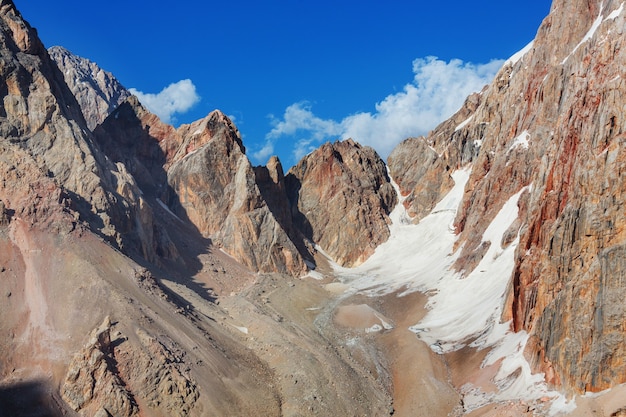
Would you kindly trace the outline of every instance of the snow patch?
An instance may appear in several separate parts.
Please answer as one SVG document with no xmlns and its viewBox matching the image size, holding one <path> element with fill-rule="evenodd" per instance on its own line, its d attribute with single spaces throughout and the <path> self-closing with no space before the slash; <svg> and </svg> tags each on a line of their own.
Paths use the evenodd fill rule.
<svg viewBox="0 0 626 417">
<path fill-rule="evenodd" d="M 183 223 L 184 223 L 182 219 L 180 219 L 177 215 L 173 213 L 165 203 L 158 198 L 156 200 L 159 205 L 168 213 L 179 221 Z"/>
<path fill-rule="evenodd" d="M 604 20 L 613 20 L 618 17 L 620 16 L 624 9 L 624 5 L 623 1 L 620 5 L 620 7 L 609 14 Z"/>
<path fill-rule="evenodd" d="M 394 328 L 394 327 L 383 319 L 379 314 L 375 313 L 374 312 L 375 317 L 380 321 L 380 324 L 375 324 L 369 328 L 365 329 L 366 333 L 370 333 L 379 332 L 383 330 L 390 330 Z"/>
<path fill-rule="evenodd" d="M 219 248 L 219 250 L 220 252 L 228 257 L 233 260 L 238 260 L 235 257 L 228 252 L 222 248 Z"/>
<path fill-rule="evenodd" d="M 383 328 L 381 325 L 377 324 L 376 324 L 371 327 L 365 330 L 366 333 L 372 333 L 379 332 L 383 330 Z"/>
<path fill-rule="evenodd" d="M 316 271 L 312 270 L 310 270 L 307 274 L 302 277 L 303 278 L 311 278 L 317 280 L 322 280 L 325 278 L 324 275 Z"/>
<path fill-rule="evenodd" d="M 376 318 L 380 320 L 382 326 L 385 330 L 389 330 L 393 329 L 393 326 L 384 320 L 379 314 L 375 313 Z"/>
<path fill-rule="evenodd" d="M 519 51 L 513 55 L 506 61 L 504 65 L 510 64 L 512 66 L 522 59 L 523 56 L 531 50 L 534 45 L 534 40 L 530 42 L 527 45 Z"/>
<path fill-rule="evenodd" d="M 502 311 L 502 305 L 510 279 L 514 264 L 514 254 L 518 241 L 516 240 L 506 248 L 502 248 L 500 244 L 503 235 L 517 217 L 518 213 L 517 201 L 525 188 L 509 198 L 483 234 L 482 241 L 491 243 L 489 249 L 477 267 L 466 277 L 449 270 L 437 283 L 436 294 L 429 299 L 427 306 L 430 310 L 421 322 L 411 328 L 419 333 L 419 337 L 428 344 L 439 346 L 444 353 L 463 347 L 468 339 L 481 335 L 474 345 L 487 345 L 490 334 L 497 324 Z M 468 298 L 468 293 L 473 296 Z"/>
<path fill-rule="evenodd" d="M 517 136 L 509 148 L 507 152 L 508 153 L 518 147 L 522 147 L 524 149 L 528 149 L 529 147 L 530 133 L 526 130 L 524 130 L 521 134 Z"/>
<path fill-rule="evenodd" d="M 456 240 L 453 223 L 471 172 L 469 168 L 457 171 L 452 174 L 455 185 L 430 213 L 417 224 L 412 224 L 401 199 L 390 215 L 392 221 L 390 239 L 378 247 L 372 256 L 360 266 L 351 269 L 334 266 L 336 276 L 346 287 L 348 292 L 359 292 L 368 295 L 382 295 L 400 291 L 407 293 L 418 290 L 429 295 L 426 317 L 409 328 L 436 353 L 450 352 L 467 345 L 477 349 L 490 349 L 483 366 L 491 365 L 500 366 L 494 381 L 499 388 L 497 393 L 484 393 L 477 387 L 468 387 L 465 393 L 472 393 L 464 398 L 467 410 L 492 402 L 514 400 L 534 401 L 545 397 L 559 400 L 554 402 L 555 409 L 565 409 L 573 405 L 558 393 L 549 390 L 542 374 L 533 374 L 523 354 L 528 338 L 526 332 L 512 333 L 510 322 L 500 323 L 505 299 L 515 263 L 515 252 L 519 243 L 519 236 L 505 248 L 501 247 L 502 238 L 518 216 L 518 200 L 527 187 L 520 190 L 506 201 L 483 234 L 482 242 L 491 242 L 488 251 L 475 269 L 464 277 L 452 268 L 462 249 L 453 250 Z M 523 132 L 518 138 L 516 146 L 528 145 L 529 132 Z"/>
<path fill-rule="evenodd" d="M 600 25 L 603 21 L 602 14 L 603 9 L 603 5 L 602 4 L 599 15 L 593 23 L 591 27 L 580 42 L 575 47 L 570 54 L 570 56 L 576 52 L 576 50 L 586 42 L 591 39 L 597 30 Z"/>
<path fill-rule="evenodd" d="M 240 326 L 233 325 L 234 329 L 235 328 L 242 333 L 247 335 L 249 332 L 248 328 Z"/>
<path fill-rule="evenodd" d="M 455 132 L 460 130 L 466 126 L 466 125 L 470 123 L 474 116 L 475 115 L 472 115 L 467 118 L 467 119 L 462 122 L 455 128 Z"/>
<path fill-rule="evenodd" d="M 569 414 L 573 412 L 576 408 L 576 403 L 574 399 L 568 400 L 562 395 L 553 401 L 549 411 L 549 414 L 551 417 L 560 415 Z"/>
<path fill-rule="evenodd" d="M 450 229 L 462 198 L 465 184 L 469 178 L 470 169 L 456 171 L 452 176 L 455 182 L 453 189 L 440 201 L 432 212 L 417 224 L 413 224 L 403 205 L 405 197 L 400 197 L 399 202 L 390 215 L 392 223 L 390 227 L 390 238 L 378 247 L 372 255 L 360 266 L 353 268 L 345 268 L 336 264 L 332 266 L 341 283 L 348 284 L 355 291 L 364 291 L 382 295 L 394 292 L 404 287 L 425 292 L 435 287 L 438 282 L 454 261 L 452 250 L 456 237 Z M 399 186 L 393 182 L 397 192 Z"/>
<path fill-rule="evenodd" d="M 601 4 L 600 11 L 598 16 L 594 22 L 589 30 L 568 56 L 563 60 L 561 64 L 565 64 L 568 59 L 585 43 L 591 39 L 601 24 L 605 21 L 609 20 L 613 20 L 619 16 L 623 12 L 624 6 L 624 2 L 622 2 L 619 8 L 610 13 L 607 17 L 603 19 L 602 15 L 604 8 L 604 4 Z"/>
<path fill-rule="evenodd" d="M 322 247 L 315 243 L 314 247 L 315 251 L 322 255 L 326 260 L 329 264 L 332 269 L 340 268 L 339 264 L 336 263 L 333 259 Z"/>
</svg>

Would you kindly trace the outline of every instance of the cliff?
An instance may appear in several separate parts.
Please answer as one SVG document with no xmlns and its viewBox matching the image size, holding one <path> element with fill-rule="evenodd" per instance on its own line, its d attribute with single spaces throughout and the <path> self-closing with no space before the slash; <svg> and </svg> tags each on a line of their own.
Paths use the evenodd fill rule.
<svg viewBox="0 0 626 417">
<path fill-rule="evenodd" d="M 480 93 L 469 98 L 459 112 L 424 138 L 409 139 L 399 146 L 389 157 L 390 170 L 408 199 L 405 204 L 418 221 L 450 189 L 448 172 L 471 163 L 472 170 L 454 226 L 458 235 L 456 246 L 461 253 L 454 267 L 465 274 L 471 272 L 488 250 L 483 241 L 484 233 L 508 198 L 525 188 L 519 200 L 519 216 L 500 243 L 505 247 L 519 237 L 509 295 L 506 301 L 504 320 L 512 320 L 514 330 L 526 330 L 532 336 L 526 354 L 537 371 L 545 372 L 548 381 L 575 392 L 598 391 L 626 382 L 623 319 L 626 315 L 624 302 L 624 247 L 626 236 L 623 223 L 625 182 L 622 174 L 626 166 L 623 104 L 626 99 L 622 68 L 626 64 L 623 43 L 623 31 L 626 15 L 620 2 L 581 1 L 567 2 L 557 0 L 541 26 L 533 43 L 506 63 L 492 84 Z"/>
</svg>

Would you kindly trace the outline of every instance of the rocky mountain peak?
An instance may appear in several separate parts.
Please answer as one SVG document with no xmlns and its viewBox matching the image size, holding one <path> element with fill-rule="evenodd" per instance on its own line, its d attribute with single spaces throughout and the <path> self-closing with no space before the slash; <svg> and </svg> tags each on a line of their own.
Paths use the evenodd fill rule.
<svg viewBox="0 0 626 417">
<path fill-rule="evenodd" d="M 3 0 L 0 4 L 0 13 L 3 17 L 4 22 L 8 31 L 4 32 L 4 36 L 8 35 L 7 39 L 11 39 L 11 43 L 4 43 L 4 46 L 10 48 L 15 52 L 19 51 L 27 54 L 38 55 L 45 49 L 38 36 L 36 30 L 29 25 L 23 18 L 11 0 Z"/>
<path fill-rule="evenodd" d="M 398 200 L 388 177 L 385 164 L 372 148 L 362 146 L 351 139 L 325 144 L 305 157 L 296 165 L 290 169 L 286 177 L 287 191 L 292 208 L 295 223 L 308 239 L 318 244 L 339 264 L 347 266 L 359 264 L 369 257 L 377 246 L 388 238 L 390 221 L 388 215 Z"/>
<path fill-rule="evenodd" d="M 184 143 L 179 152 L 175 158 L 177 160 L 200 148 L 210 140 L 220 140 L 225 141 L 225 145 L 228 152 L 234 151 L 245 155 L 246 151 L 242 141 L 240 132 L 234 124 L 225 114 L 218 110 L 214 110 L 205 117 L 191 124 L 183 125 L 179 127 L 178 131 L 181 136 L 185 138 Z"/>
<path fill-rule="evenodd" d="M 76 56 L 66 49 L 59 46 L 48 48 L 48 52 L 63 74 L 65 81 L 78 101 L 89 129 L 94 130 L 96 126 L 103 122 L 106 117 L 126 99 L 130 96 L 130 92 L 110 73 L 102 69 L 95 63 L 87 59 Z"/>
</svg>

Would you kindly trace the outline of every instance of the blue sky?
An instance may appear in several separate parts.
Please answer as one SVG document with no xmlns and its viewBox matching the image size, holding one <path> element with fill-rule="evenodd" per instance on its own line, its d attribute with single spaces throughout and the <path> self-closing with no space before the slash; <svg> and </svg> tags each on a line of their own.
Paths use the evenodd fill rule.
<svg viewBox="0 0 626 417">
<path fill-rule="evenodd" d="M 112 73 L 128 88 L 134 88 L 148 107 L 153 107 L 174 125 L 193 122 L 217 108 L 232 117 L 242 133 L 249 157 L 254 164 L 264 164 L 271 154 L 278 154 L 286 169 L 296 163 L 299 157 L 325 141 L 351 136 L 362 143 L 373 146 L 384 158 L 401 139 L 426 133 L 460 106 L 464 96 L 489 81 L 502 62 L 530 42 L 550 8 L 550 1 L 505 2 L 493 1 L 472 2 L 451 0 L 446 2 L 400 1 L 289 1 L 140 1 L 14 0 L 18 8 L 39 34 L 46 46 L 61 45 L 76 54 L 90 59 Z M 173 102 L 175 106 L 167 109 L 165 103 Z"/>
</svg>

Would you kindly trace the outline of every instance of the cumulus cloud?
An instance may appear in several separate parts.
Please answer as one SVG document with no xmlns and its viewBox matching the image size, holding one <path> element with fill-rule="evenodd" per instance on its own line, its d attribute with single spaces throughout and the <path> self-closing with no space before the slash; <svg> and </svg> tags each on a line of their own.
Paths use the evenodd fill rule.
<svg viewBox="0 0 626 417">
<path fill-rule="evenodd" d="M 252 152 L 252 157 L 258 162 L 262 163 L 268 160 L 270 156 L 274 155 L 274 145 L 273 141 L 267 140 L 266 141 L 262 148 L 256 151 Z"/>
<path fill-rule="evenodd" d="M 332 120 L 326 120 L 315 116 L 311 110 L 311 105 L 306 102 L 299 102 L 291 105 L 287 107 L 281 120 L 271 116 L 270 117 L 273 128 L 266 136 L 266 141 L 263 147 L 258 151 L 253 153 L 253 157 L 259 160 L 264 160 L 273 154 L 275 141 L 283 136 L 290 136 L 292 137 L 304 134 L 305 137 L 300 137 L 295 144 L 294 155 L 297 160 L 312 150 L 320 143 L 330 137 L 336 137 L 341 135 L 343 131 L 340 124 Z"/>
<path fill-rule="evenodd" d="M 468 95 L 481 90 L 485 84 L 489 84 L 503 64 L 504 60 L 493 60 L 486 64 L 466 63 L 457 59 L 446 62 L 434 57 L 413 60 L 413 80 L 404 86 L 402 91 L 389 95 L 375 105 L 375 111 L 357 113 L 346 117 L 339 121 L 322 119 L 314 115 L 310 103 L 302 102 L 293 104 L 286 109 L 282 119 L 272 118 L 273 129 L 266 135 L 266 141 L 260 153 L 268 157 L 273 151 L 278 139 L 289 138 L 293 141 L 294 157 L 298 159 L 318 146 L 322 141 L 352 138 L 377 150 L 384 159 L 398 143 L 407 137 L 427 134 L 432 129 L 459 109 Z"/>
<path fill-rule="evenodd" d="M 158 116 L 164 123 L 171 123 L 173 119 L 174 114 L 180 114 L 186 112 L 194 105 L 199 102 L 200 98 L 196 91 L 196 87 L 190 79 L 185 79 L 169 85 L 157 94 L 147 93 L 142 92 L 134 88 L 128 89 L 132 94 L 138 97 L 139 101 L 150 111 Z"/>
</svg>

